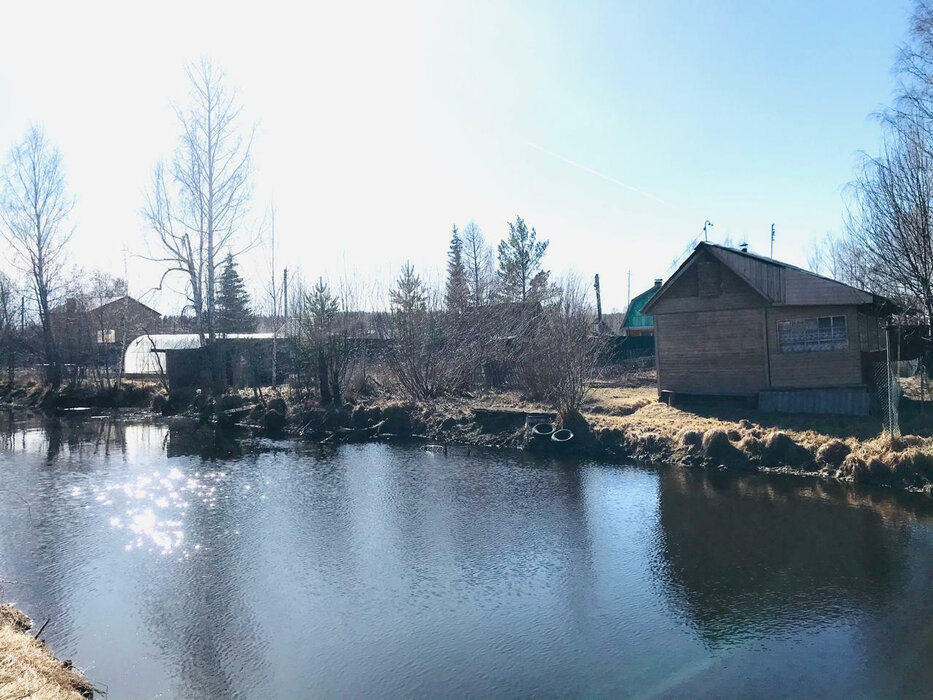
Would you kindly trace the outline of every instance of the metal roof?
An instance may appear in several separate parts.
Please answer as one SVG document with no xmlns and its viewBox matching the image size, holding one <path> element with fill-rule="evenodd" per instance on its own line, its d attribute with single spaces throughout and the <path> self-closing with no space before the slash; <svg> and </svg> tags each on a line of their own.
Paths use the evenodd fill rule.
<svg viewBox="0 0 933 700">
<path fill-rule="evenodd" d="M 881 308 L 894 306 L 888 299 L 780 261 L 720 245 L 702 242 L 645 306 L 645 311 L 649 313 L 670 287 L 695 261 L 699 255 L 705 251 L 735 273 L 768 303 L 775 305 L 811 306 L 816 305 L 871 305 Z"/>
</svg>

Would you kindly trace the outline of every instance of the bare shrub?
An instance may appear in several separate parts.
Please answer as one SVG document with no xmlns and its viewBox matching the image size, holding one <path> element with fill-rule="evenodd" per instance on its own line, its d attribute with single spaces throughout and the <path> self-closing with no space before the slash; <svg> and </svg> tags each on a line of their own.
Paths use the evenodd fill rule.
<svg viewBox="0 0 933 700">
<path fill-rule="evenodd" d="M 367 341 L 360 314 L 353 309 L 358 304 L 354 286 L 342 283 L 336 294 L 321 278 L 309 291 L 299 287 L 300 292 L 295 311 L 296 324 L 294 341 L 297 377 L 302 378 L 305 389 L 316 389 L 321 406 L 340 405 L 366 382 L 357 375 L 366 371 Z"/>
<path fill-rule="evenodd" d="M 471 366 L 467 330 L 461 322 L 462 314 L 444 311 L 440 291 L 427 286 L 411 265 L 406 263 L 390 293 L 390 313 L 378 315 L 378 325 L 388 341 L 386 360 L 389 368 L 403 391 L 413 399 L 431 399 L 462 389 L 468 384 Z"/>
<path fill-rule="evenodd" d="M 588 286 L 575 276 L 570 276 L 558 288 L 558 302 L 543 308 L 539 322 L 535 324 L 521 350 L 520 368 L 521 386 L 528 394 L 547 400 L 564 416 L 578 411 L 589 394 L 591 382 L 595 374 L 600 341 L 592 332 L 593 313 L 587 298 Z"/>
</svg>

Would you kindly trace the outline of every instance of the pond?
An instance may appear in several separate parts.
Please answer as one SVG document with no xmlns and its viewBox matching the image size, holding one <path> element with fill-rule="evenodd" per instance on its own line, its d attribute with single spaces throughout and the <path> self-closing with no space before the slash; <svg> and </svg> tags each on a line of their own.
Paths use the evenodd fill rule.
<svg viewBox="0 0 933 700">
<path fill-rule="evenodd" d="M 538 696 L 543 697 L 798 696 L 873 697 L 925 694 L 933 675 L 933 509 L 926 497 L 857 490 L 805 480 L 676 469 L 534 460 L 521 453 L 451 447 L 447 454 L 407 446 L 371 444 L 326 449 L 298 442 L 245 439 L 216 442 L 181 427 L 96 419 L 20 423 L 12 418 L 0 435 L 0 575 L 3 598 L 15 601 L 39 622 L 52 618 L 43 636 L 61 658 L 70 658 L 113 698 Z"/>
</svg>

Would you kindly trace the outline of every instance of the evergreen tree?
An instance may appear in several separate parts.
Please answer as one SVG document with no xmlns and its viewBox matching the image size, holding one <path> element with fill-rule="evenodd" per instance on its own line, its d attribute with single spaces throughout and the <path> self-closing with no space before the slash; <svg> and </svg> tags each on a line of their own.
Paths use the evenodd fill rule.
<svg viewBox="0 0 933 700">
<path fill-rule="evenodd" d="M 306 298 L 307 312 L 310 318 L 311 342 L 316 355 L 319 393 L 321 405 L 325 406 L 341 402 L 340 377 L 336 354 L 337 350 L 334 334 L 335 327 L 339 311 L 338 299 L 332 293 L 328 284 L 320 278 Z"/>
<path fill-rule="evenodd" d="M 220 279 L 219 288 L 216 301 L 217 313 L 217 329 L 221 334 L 240 333 L 249 333 L 254 331 L 256 326 L 255 318 L 250 309 L 250 301 L 244 281 L 237 270 L 237 266 L 232 254 L 228 253 L 226 257 Z"/>
<path fill-rule="evenodd" d="M 498 292 L 502 300 L 511 302 L 544 301 L 549 294 L 549 271 L 542 270 L 542 260 L 548 247 L 549 241 L 538 241 L 535 228 L 528 229 L 523 219 L 519 215 L 514 223 L 509 222 L 509 236 L 498 244 Z"/>
<path fill-rule="evenodd" d="M 448 253 L 446 293 L 445 297 L 447 310 L 463 310 L 468 306 L 470 299 L 470 292 L 463 257 L 463 245 L 456 226 L 454 225 Z"/>
<path fill-rule="evenodd" d="M 320 278 L 307 297 L 307 306 L 311 319 L 313 331 L 326 333 L 330 332 L 335 321 L 339 310 L 338 300 L 332 293 L 328 284 Z"/>
<path fill-rule="evenodd" d="M 423 311 L 426 306 L 426 292 L 420 276 L 415 273 L 415 268 L 407 261 L 404 266 L 394 288 L 390 290 L 390 303 L 394 311 L 404 314 L 408 314 L 418 311 Z"/>
</svg>

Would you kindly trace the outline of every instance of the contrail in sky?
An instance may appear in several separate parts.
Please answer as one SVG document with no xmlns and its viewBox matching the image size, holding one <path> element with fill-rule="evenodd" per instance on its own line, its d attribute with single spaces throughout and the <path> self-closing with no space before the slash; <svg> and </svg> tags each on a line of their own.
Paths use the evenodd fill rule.
<svg viewBox="0 0 933 700">
<path fill-rule="evenodd" d="M 659 197 L 600 172 L 590 167 L 567 158 L 529 141 L 525 143 L 533 148 L 551 156 L 563 162 L 581 169 L 603 179 L 619 186 L 665 205 L 667 204 L 664 200 Z"/>
</svg>

